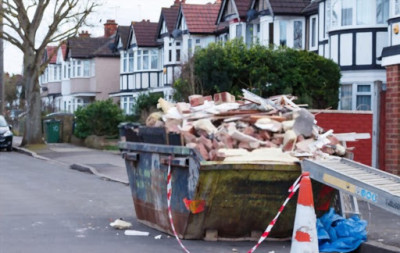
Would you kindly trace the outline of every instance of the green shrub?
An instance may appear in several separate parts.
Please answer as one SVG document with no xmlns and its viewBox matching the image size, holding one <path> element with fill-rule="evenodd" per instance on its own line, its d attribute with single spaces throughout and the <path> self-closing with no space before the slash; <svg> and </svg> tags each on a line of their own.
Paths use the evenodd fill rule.
<svg viewBox="0 0 400 253">
<path fill-rule="evenodd" d="M 163 98 L 164 96 L 163 92 L 156 92 L 152 93 L 142 93 L 137 97 L 132 109 L 133 109 L 133 113 L 134 119 L 133 121 L 137 122 L 144 123 L 147 118 L 152 112 L 157 111 L 157 105 L 159 98 Z"/>
<path fill-rule="evenodd" d="M 86 107 L 79 107 L 75 113 L 76 120 L 76 124 L 74 132 L 75 136 L 79 138 L 85 138 L 90 135 L 105 136 L 118 135 L 118 125 L 124 118 L 123 113 L 119 106 L 113 103 L 111 99 L 103 101 L 97 101 L 91 104 Z"/>
</svg>

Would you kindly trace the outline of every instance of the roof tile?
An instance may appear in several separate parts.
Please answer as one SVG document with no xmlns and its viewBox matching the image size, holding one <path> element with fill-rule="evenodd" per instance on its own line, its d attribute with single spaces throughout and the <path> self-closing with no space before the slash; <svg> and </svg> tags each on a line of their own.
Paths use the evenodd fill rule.
<svg viewBox="0 0 400 253">
<path fill-rule="evenodd" d="M 185 18 L 188 29 L 190 33 L 214 33 L 217 28 L 215 24 L 217 19 L 218 14 L 220 7 L 220 3 L 211 4 L 209 3 L 204 5 L 196 4 L 182 4 L 182 13 Z"/>
<path fill-rule="evenodd" d="M 158 23 L 143 20 L 143 21 L 139 22 L 135 22 L 133 23 L 133 27 L 135 34 L 137 45 L 137 46 L 142 47 L 156 47 L 159 45 L 157 41 L 156 42 L 157 34 Z"/>
</svg>

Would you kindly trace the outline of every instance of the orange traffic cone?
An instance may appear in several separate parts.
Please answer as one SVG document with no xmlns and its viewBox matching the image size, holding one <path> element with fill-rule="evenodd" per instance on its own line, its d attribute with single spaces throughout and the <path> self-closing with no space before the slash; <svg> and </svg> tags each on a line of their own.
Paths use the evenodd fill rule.
<svg viewBox="0 0 400 253">
<path fill-rule="evenodd" d="M 309 175 L 309 172 L 304 172 L 300 184 L 298 199 L 295 218 L 293 234 L 292 239 L 291 249 L 290 253 L 319 253 L 318 244 L 318 240 L 316 226 L 316 213 L 315 215 L 313 196 L 311 182 Z"/>
</svg>

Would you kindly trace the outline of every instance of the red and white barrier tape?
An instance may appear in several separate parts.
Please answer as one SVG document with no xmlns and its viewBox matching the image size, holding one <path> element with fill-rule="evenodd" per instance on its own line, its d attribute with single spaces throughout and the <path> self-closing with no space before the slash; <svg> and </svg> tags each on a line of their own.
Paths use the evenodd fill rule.
<svg viewBox="0 0 400 253">
<path fill-rule="evenodd" d="M 172 158 L 170 155 L 168 165 L 167 185 L 167 196 L 168 210 L 168 214 L 172 230 L 174 234 L 176 239 L 181 247 L 186 253 L 190 253 L 183 244 L 178 236 L 178 235 L 175 229 L 172 215 L 171 206 L 172 187 L 171 184 L 171 168 Z"/>
<path fill-rule="evenodd" d="M 286 205 L 300 187 L 300 179 L 302 178 L 302 174 L 289 189 L 290 194 L 289 195 L 284 202 L 280 208 L 277 214 L 272 221 L 271 221 L 266 229 L 260 238 L 257 243 L 253 248 L 248 251 L 248 253 L 253 253 L 259 246 L 268 236 L 273 227 L 276 223 L 278 218 L 284 209 Z"/>
</svg>

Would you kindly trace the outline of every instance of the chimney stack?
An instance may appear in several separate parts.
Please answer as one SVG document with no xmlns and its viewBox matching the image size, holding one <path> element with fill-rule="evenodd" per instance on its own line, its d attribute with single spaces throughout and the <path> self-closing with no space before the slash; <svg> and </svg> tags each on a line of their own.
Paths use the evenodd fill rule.
<svg viewBox="0 0 400 253">
<path fill-rule="evenodd" d="M 117 32 L 118 24 L 113 20 L 109 19 L 104 25 L 104 37 L 107 38 L 111 37 L 113 35 Z"/>
<path fill-rule="evenodd" d="M 89 38 L 90 37 L 90 33 L 87 31 L 82 30 L 80 34 L 79 35 L 80 38 Z"/>
</svg>

